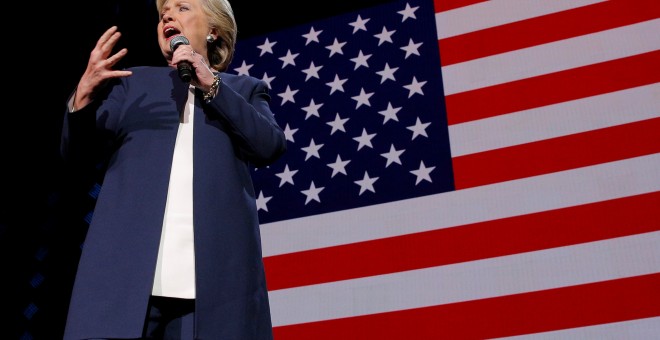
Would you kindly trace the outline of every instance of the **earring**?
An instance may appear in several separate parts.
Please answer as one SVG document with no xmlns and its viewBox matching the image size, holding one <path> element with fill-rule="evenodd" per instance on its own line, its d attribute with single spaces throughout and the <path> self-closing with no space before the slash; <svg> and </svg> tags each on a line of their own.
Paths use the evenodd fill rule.
<svg viewBox="0 0 660 340">
<path fill-rule="evenodd" d="M 212 44 L 213 44 L 215 40 L 214 37 L 210 34 L 208 34 L 206 38 L 207 43 Z"/>
</svg>

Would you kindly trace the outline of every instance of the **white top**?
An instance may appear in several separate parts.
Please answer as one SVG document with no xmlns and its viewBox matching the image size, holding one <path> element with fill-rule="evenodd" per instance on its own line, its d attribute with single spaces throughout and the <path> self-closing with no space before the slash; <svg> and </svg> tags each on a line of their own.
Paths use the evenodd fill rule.
<svg viewBox="0 0 660 340">
<path fill-rule="evenodd" d="M 192 299 L 195 299 L 195 276 L 193 226 L 193 197 L 192 193 L 193 179 L 193 138 L 194 88 L 191 84 L 189 91 L 188 99 L 181 119 L 175 144 L 169 187 L 154 283 L 152 295 Z"/>
</svg>

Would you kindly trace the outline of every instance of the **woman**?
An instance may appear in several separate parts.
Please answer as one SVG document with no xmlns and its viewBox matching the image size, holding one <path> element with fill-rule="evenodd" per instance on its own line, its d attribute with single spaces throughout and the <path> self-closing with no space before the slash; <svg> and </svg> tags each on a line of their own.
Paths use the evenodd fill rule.
<svg viewBox="0 0 660 340">
<path fill-rule="evenodd" d="M 271 164 L 286 151 L 286 140 L 270 109 L 267 84 L 255 78 L 224 73 L 233 56 L 237 30 L 232 8 L 226 0 L 157 0 L 160 18 L 157 29 L 159 46 L 170 67 L 142 66 L 118 71 L 112 67 L 128 53 L 124 48 L 112 54 L 121 33 L 113 26 L 103 34 L 90 54 L 88 65 L 68 103 L 62 134 L 62 153 L 64 158 L 78 165 L 86 159 L 94 166 L 100 152 L 106 161 L 104 178 L 84 244 L 73 289 L 64 335 L 64 339 L 272 339 L 272 330 L 255 198 L 250 169 Z M 178 66 L 191 65 L 192 77 L 189 82 L 182 80 Z M 173 39 L 184 43 L 171 45 Z"/>
</svg>

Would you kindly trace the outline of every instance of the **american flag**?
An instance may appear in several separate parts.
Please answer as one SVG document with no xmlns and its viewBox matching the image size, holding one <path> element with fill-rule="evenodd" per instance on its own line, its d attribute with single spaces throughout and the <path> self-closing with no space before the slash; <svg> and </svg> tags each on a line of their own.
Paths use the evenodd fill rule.
<svg viewBox="0 0 660 340">
<path fill-rule="evenodd" d="M 657 0 L 613 1 L 589 0 L 495 1 L 467 0 L 413 0 L 392 2 L 240 41 L 230 72 L 258 77 L 270 84 L 274 116 L 285 131 L 290 148 L 283 158 L 269 167 L 253 170 L 274 328 L 276 339 L 408 339 L 529 337 L 534 338 L 656 338 L 660 332 L 660 73 L 660 5 Z"/>
</svg>

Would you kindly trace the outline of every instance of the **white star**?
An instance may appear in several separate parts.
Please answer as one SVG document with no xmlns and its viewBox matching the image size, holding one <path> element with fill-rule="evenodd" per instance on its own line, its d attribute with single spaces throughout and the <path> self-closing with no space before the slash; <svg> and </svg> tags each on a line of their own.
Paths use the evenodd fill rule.
<svg viewBox="0 0 660 340">
<path fill-rule="evenodd" d="M 257 48 L 259 48 L 261 51 L 260 56 L 261 56 L 266 53 L 274 54 L 273 53 L 272 47 L 278 42 L 270 42 L 268 38 L 266 38 L 264 43 L 262 45 L 258 45 Z"/>
<path fill-rule="evenodd" d="M 360 66 L 369 67 L 367 60 L 372 56 L 371 54 L 367 55 L 364 55 L 362 51 L 360 49 L 358 56 L 349 60 L 353 61 L 355 63 L 354 70 L 358 69 Z"/>
<path fill-rule="evenodd" d="M 394 74 L 398 69 L 398 67 L 392 68 L 390 68 L 388 63 L 386 63 L 384 69 L 375 73 L 379 74 L 381 77 L 381 85 L 385 80 L 389 79 L 395 81 Z"/>
<path fill-rule="evenodd" d="M 301 71 L 307 75 L 305 81 L 309 80 L 312 77 L 319 79 L 319 76 L 318 71 L 324 66 L 315 66 L 313 60 L 310 64 L 309 68 L 303 70 Z"/>
<path fill-rule="evenodd" d="M 407 46 L 401 47 L 402 50 L 406 51 L 406 54 L 404 59 L 407 59 L 411 54 L 420 55 L 418 49 L 422 44 L 423 43 L 414 43 L 412 39 L 409 39 L 409 42 Z"/>
<path fill-rule="evenodd" d="M 348 163 L 350 163 L 350 160 L 343 161 L 340 156 L 341 155 L 337 155 L 336 162 L 332 163 L 326 165 L 333 169 L 332 173 L 331 178 L 335 176 L 338 173 L 342 173 L 345 175 L 347 175 L 345 168 Z"/>
<path fill-rule="evenodd" d="M 371 141 L 376 135 L 375 133 L 373 134 L 368 134 L 365 128 L 363 128 L 362 132 L 362 136 L 352 138 L 359 143 L 358 146 L 357 150 L 360 150 L 363 146 L 367 146 L 371 148 L 373 148 Z"/>
<path fill-rule="evenodd" d="M 428 137 L 428 136 L 425 130 L 431 123 L 421 123 L 420 119 L 418 117 L 415 125 L 409 126 L 406 128 L 408 129 L 414 132 L 413 133 L 411 140 L 414 140 L 418 135 L 422 135 L 426 137 Z"/>
<path fill-rule="evenodd" d="M 409 3 L 406 3 L 406 8 L 403 10 L 396 12 L 404 16 L 402 17 L 402 21 L 403 23 L 406 19 L 411 18 L 416 19 L 415 12 L 419 7 L 420 6 L 417 6 L 413 8 L 410 7 Z"/>
<path fill-rule="evenodd" d="M 362 30 L 367 31 L 366 27 L 366 23 L 371 19 L 368 18 L 363 20 L 359 14 L 357 18 L 354 22 L 349 23 L 349 25 L 354 27 L 353 32 L 353 34 L 357 32 L 358 30 Z"/>
<path fill-rule="evenodd" d="M 335 91 L 339 91 L 344 92 L 343 84 L 348 80 L 346 79 L 340 79 L 336 73 L 334 80 L 325 84 L 331 87 L 330 94 L 334 93 Z"/>
<path fill-rule="evenodd" d="M 295 103 L 294 96 L 299 90 L 294 90 L 290 89 L 289 85 L 287 85 L 286 91 L 282 93 L 279 93 L 278 96 L 282 97 L 282 101 L 281 105 L 282 105 L 289 101 L 293 103 Z"/>
<path fill-rule="evenodd" d="M 377 112 L 385 117 L 384 118 L 383 124 L 390 120 L 398 121 L 397 113 L 401 110 L 401 107 L 394 108 L 391 104 L 392 103 L 388 102 L 388 106 L 386 110 L 381 111 Z"/>
<path fill-rule="evenodd" d="M 331 45 L 326 46 L 326 48 L 330 50 L 330 54 L 329 57 L 332 57 L 335 53 L 344 55 L 343 54 L 343 50 L 342 49 L 346 42 L 339 43 L 337 39 L 335 37 L 333 44 Z"/>
<path fill-rule="evenodd" d="M 307 205 L 310 201 L 314 200 L 320 203 L 319 193 L 324 189 L 324 187 L 316 188 L 314 182 L 312 181 L 308 190 L 303 190 L 300 192 L 307 196 L 306 197 L 305 205 Z"/>
<path fill-rule="evenodd" d="M 369 98 L 375 93 L 366 93 L 362 87 L 359 96 L 353 96 L 352 99 L 353 99 L 357 102 L 356 107 L 356 109 L 363 105 L 363 104 L 370 107 L 370 103 Z"/>
<path fill-rule="evenodd" d="M 424 95 L 422 88 L 427 82 L 428 81 L 418 82 L 416 78 L 413 75 L 413 79 L 411 83 L 407 85 L 402 86 L 409 90 L 408 98 L 410 98 L 413 94 L 418 93 L 416 94 Z"/>
<path fill-rule="evenodd" d="M 384 26 L 381 33 L 375 35 L 373 36 L 379 39 L 378 46 L 379 46 L 384 42 L 388 42 L 393 43 L 391 36 L 396 32 L 396 30 L 388 31 L 385 26 Z"/>
<path fill-rule="evenodd" d="M 271 197 L 273 196 L 269 197 L 264 196 L 263 191 L 260 191 L 258 198 L 256 200 L 257 209 L 259 210 L 263 210 L 267 212 L 268 212 L 267 203 L 269 201 L 273 198 Z"/>
<path fill-rule="evenodd" d="M 283 172 L 279 173 L 275 175 L 280 178 L 280 182 L 279 187 L 286 183 L 290 183 L 290 184 L 294 185 L 293 176 L 299 171 L 297 170 L 292 170 L 294 171 L 289 170 L 289 169 L 288 165 L 285 165 L 285 168 Z"/>
<path fill-rule="evenodd" d="M 391 164 L 393 163 L 397 163 L 400 165 L 402 165 L 401 161 L 399 156 L 406 150 L 404 149 L 400 150 L 396 150 L 393 144 L 392 143 L 390 149 L 388 153 L 384 153 L 380 154 L 387 159 L 386 168 Z"/>
<path fill-rule="evenodd" d="M 375 193 L 375 188 L 374 190 L 373 184 L 380 178 L 378 177 L 370 178 L 366 170 L 364 176 L 362 180 L 355 181 L 353 182 L 357 184 L 360 186 L 360 190 L 359 195 L 363 193 L 367 190 L 368 190 Z"/>
<path fill-rule="evenodd" d="M 245 75 L 249 76 L 249 69 L 253 67 L 253 64 L 249 64 L 249 65 L 244 61 L 243 61 L 241 66 L 237 68 L 233 69 L 238 72 L 236 73 L 239 75 Z"/>
<path fill-rule="evenodd" d="M 288 123 L 287 124 L 283 132 L 284 132 L 286 140 L 293 142 L 295 142 L 293 135 L 299 130 L 297 129 L 291 129 Z"/>
<path fill-rule="evenodd" d="M 323 32 L 323 30 L 317 31 L 315 31 L 313 27 L 311 27 L 309 33 L 301 35 L 306 38 L 306 42 L 305 45 L 307 45 L 312 41 L 319 42 L 318 37 L 321 32 Z"/>
<path fill-rule="evenodd" d="M 271 89 L 272 89 L 271 85 L 271 81 L 275 79 L 275 77 L 268 77 L 267 73 L 265 71 L 263 77 L 262 75 L 262 80 L 266 83 L 270 90 Z"/>
<path fill-rule="evenodd" d="M 423 161 L 420 162 L 420 167 L 416 170 L 409 171 L 416 176 L 417 176 L 415 185 L 419 184 L 422 180 L 427 180 L 427 181 L 432 183 L 431 177 L 430 176 L 430 172 L 434 170 L 436 168 L 434 167 L 428 167 L 428 168 L 425 166 Z"/>
<path fill-rule="evenodd" d="M 294 54 L 292 54 L 290 50 L 287 50 L 287 55 L 283 57 L 278 58 L 283 61 L 282 69 L 288 65 L 296 66 L 295 65 L 295 58 L 299 55 L 298 53 Z"/>
<path fill-rule="evenodd" d="M 312 138 L 310 143 L 309 146 L 301 148 L 302 150 L 306 152 L 305 162 L 308 159 L 313 156 L 320 159 L 319 150 L 324 145 L 322 144 L 316 145 L 313 138 Z"/>
<path fill-rule="evenodd" d="M 344 132 L 346 132 L 344 125 L 349 119 L 350 118 L 346 118 L 342 119 L 339 114 L 340 113 L 337 113 L 335 119 L 332 121 L 326 123 L 326 124 L 331 126 L 332 128 L 330 135 L 331 133 L 331 135 L 338 130 L 340 130 Z"/>
<path fill-rule="evenodd" d="M 315 116 L 320 117 L 320 115 L 318 111 L 318 109 L 324 105 L 323 103 L 317 104 L 316 105 L 313 98 L 312 98 L 309 105 L 305 107 L 302 108 L 303 111 L 307 112 L 305 119 L 306 121 L 310 116 Z"/>
</svg>

